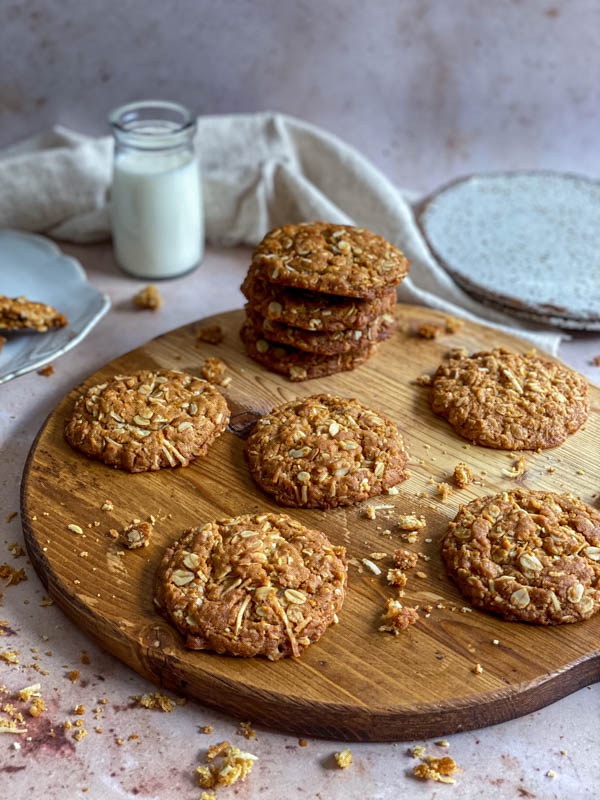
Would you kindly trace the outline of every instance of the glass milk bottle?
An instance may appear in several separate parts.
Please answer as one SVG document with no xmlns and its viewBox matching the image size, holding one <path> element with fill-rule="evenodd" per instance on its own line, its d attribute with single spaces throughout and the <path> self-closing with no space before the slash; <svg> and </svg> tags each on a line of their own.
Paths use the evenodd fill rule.
<svg viewBox="0 0 600 800">
<path fill-rule="evenodd" d="M 196 123 L 189 110 L 178 104 L 161 101 L 141 101 L 116 108 L 109 117 L 115 141 L 111 206 L 113 241 L 116 260 L 125 271 L 136 277 L 147 279 L 169 278 L 181 275 L 191 270 L 201 262 L 204 250 L 204 223 L 200 169 L 194 146 Z"/>
</svg>

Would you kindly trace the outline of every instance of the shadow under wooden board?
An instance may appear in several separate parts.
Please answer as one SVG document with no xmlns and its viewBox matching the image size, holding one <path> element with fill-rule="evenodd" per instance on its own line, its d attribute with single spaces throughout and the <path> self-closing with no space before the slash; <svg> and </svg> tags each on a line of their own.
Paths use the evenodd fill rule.
<svg viewBox="0 0 600 800">
<path fill-rule="evenodd" d="M 196 323 L 172 331 L 119 358 L 85 381 L 84 387 L 140 368 L 174 368 L 195 373 L 208 355 L 223 357 L 233 380 L 224 392 L 233 414 L 230 427 L 205 456 L 188 467 L 135 475 L 108 468 L 71 449 L 63 438 L 64 422 L 81 388 L 74 389 L 48 418 L 31 449 L 22 483 L 22 516 L 29 555 L 52 597 L 77 626 L 136 671 L 159 684 L 244 719 L 300 734 L 356 740 L 411 740 L 482 727 L 531 712 L 600 678 L 600 614 L 584 623 L 547 627 L 505 622 L 490 614 L 469 609 L 443 570 L 438 543 L 461 503 L 514 486 L 572 492 L 592 504 L 600 487 L 600 390 L 592 386 L 592 411 L 586 427 L 557 449 L 525 454 L 527 471 L 515 482 L 501 472 L 515 460 L 509 453 L 468 445 L 429 410 L 427 390 L 414 383 L 419 375 L 433 371 L 448 348 L 462 345 L 473 351 L 499 344 L 524 352 L 530 344 L 479 325 L 466 323 L 459 333 L 431 341 L 407 332 L 412 323 L 443 321 L 442 313 L 402 304 L 396 308 L 402 328 L 364 365 L 354 371 L 296 384 L 263 369 L 245 355 L 238 334 L 243 312 L 228 312 L 203 321 L 222 325 L 225 337 L 223 344 L 194 346 Z M 392 559 L 378 561 L 382 575 L 349 565 L 349 589 L 339 622 L 297 660 L 242 659 L 186 650 L 177 631 L 155 612 L 152 600 L 153 575 L 166 545 L 188 528 L 218 518 L 279 508 L 252 482 L 243 457 L 244 440 L 256 418 L 281 402 L 321 392 L 355 397 L 392 417 L 404 433 L 410 454 L 410 479 L 399 486 L 399 494 L 373 499 L 378 518 L 368 519 L 363 506 L 327 511 L 283 509 L 302 522 L 325 532 L 335 544 L 345 545 L 350 558 L 361 559 L 374 552 L 390 553 L 403 543 L 393 521 L 400 513 L 423 513 L 428 524 L 416 543 L 405 545 L 424 556 L 409 578 L 403 603 L 422 609 L 418 623 L 397 637 L 378 632 L 379 619 L 391 590 L 384 577 Z M 106 532 L 152 514 L 158 519 L 150 547 L 122 553 Z M 458 461 L 467 462 L 480 482 L 460 491 L 457 487 L 443 504 L 434 484 L 447 481 Z M 66 529 L 72 522 L 83 528 L 83 537 Z M 114 503 L 114 512 L 100 510 L 106 498 Z M 472 672 L 476 662 L 483 666 L 483 674 Z"/>
</svg>

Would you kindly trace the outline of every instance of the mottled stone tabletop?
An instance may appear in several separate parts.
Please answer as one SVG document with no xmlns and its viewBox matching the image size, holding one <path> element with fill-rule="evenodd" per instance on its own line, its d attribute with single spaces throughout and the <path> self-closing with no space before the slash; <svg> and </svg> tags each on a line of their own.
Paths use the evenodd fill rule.
<svg viewBox="0 0 600 800">
<path fill-rule="evenodd" d="M 8 545 L 23 542 L 19 516 L 9 517 L 19 509 L 19 485 L 26 456 L 41 423 L 68 390 L 111 359 L 161 333 L 210 313 L 240 307 L 243 299 L 238 287 L 248 263 L 247 250 L 209 251 L 201 268 L 191 275 L 159 285 L 166 303 L 158 313 L 134 310 L 130 298 L 142 285 L 118 271 L 109 245 L 63 248 L 80 259 L 93 283 L 112 297 L 112 310 L 76 349 L 54 363 L 55 374 L 47 378 L 34 372 L 0 387 L 0 561 L 25 570 L 27 581 L 2 589 L 0 652 L 18 651 L 18 665 L 0 661 L 1 704 L 27 709 L 16 697 L 21 688 L 39 681 L 47 709 L 37 718 L 24 713 L 27 734 L 0 736 L 0 783 L 4 797 L 44 796 L 48 799 L 85 797 L 110 800 L 118 798 L 200 799 L 202 793 L 192 774 L 210 744 L 226 739 L 259 757 L 247 782 L 218 791 L 218 797 L 281 799 L 290 797 L 337 798 L 483 798 L 597 798 L 600 684 L 582 690 L 538 712 L 492 728 L 449 736 L 447 748 L 436 747 L 433 741 L 418 742 L 437 755 L 447 751 L 464 770 L 454 786 L 417 782 L 411 775 L 410 744 L 350 744 L 355 763 L 344 771 L 336 767 L 332 755 L 346 744 L 312 739 L 302 748 L 296 738 L 258 727 L 250 742 L 239 734 L 239 720 L 215 713 L 192 701 L 166 712 L 138 707 L 131 698 L 156 688 L 96 646 L 54 606 L 43 605 L 44 589 L 25 555 L 15 559 Z M 580 336 L 562 346 L 561 357 L 596 381 L 600 371 L 590 360 L 600 353 L 600 336 Z M 75 669 L 80 673 L 74 683 L 68 675 Z M 214 728 L 211 734 L 201 732 L 207 724 Z M 88 734 L 77 739 L 80 729 Z"/>
</svg>

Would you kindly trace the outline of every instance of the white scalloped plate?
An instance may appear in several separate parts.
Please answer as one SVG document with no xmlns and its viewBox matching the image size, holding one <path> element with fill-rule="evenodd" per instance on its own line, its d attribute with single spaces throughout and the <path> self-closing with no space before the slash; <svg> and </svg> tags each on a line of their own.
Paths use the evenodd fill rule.
<svg viewBox="0 0 600 800">
<path fill-rule="evenodd" d="M 418 220 L 435 256 L 466 291 L 541 321 L 551 318 L 556 326 L 594 330 L 600 321 L 600 182 L 573 175 L 541 171 L 483 174 L 456 181 L 436 192 L 425 204 Z"/>
<path fill-rule="evenodd" d="M 110 299 L 89 284 L 84 270 L 77 260 L 64 254 L 54 243 L 42 236 L 10 230 L 0 230 L 0 294 L 11 297 L 24 296 L 31 300 L 50 304 L 67 317 L 69 323 L 66 327 L 42 333 L 28 331 L 0 332 L 7 340 L 0 353 L 0 384 L 40 367 L 62 355 L 74 347 L 83 339 L 110 308 Z"/>
</svg>

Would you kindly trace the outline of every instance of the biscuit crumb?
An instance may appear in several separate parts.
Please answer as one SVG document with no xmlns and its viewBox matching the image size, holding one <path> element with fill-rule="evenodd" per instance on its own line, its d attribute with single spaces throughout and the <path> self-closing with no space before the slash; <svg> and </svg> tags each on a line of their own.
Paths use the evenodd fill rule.
<svg viewBox="0 0 600 800">
<path fill-rule="evenodd" d="M 156 311 L 163 305 L 163 299 L 155 285 L 151 284 L 142 289 L 140 292 L 133 297 L 133 302 L 138 309 L 146 309 Z"/>
<path fill-rule="evenodd" d="M 41 687 L 39 683 L 36 683 L 19 690 L 18 695 L 19 699 L 23 702 L 27 702 L 34 696 L 39 696 L 40 689 Z"/>
<path fill-rule="evenodd" d="M 394 566 L 402 570 L 411 569 L 415 567 L 418 561 L 418 557 L 417 554 L 403 548 L 399 548 L 393 553 Z"/>
<path fill-rule="evenodd" d="M 257 757 L 250 753 L 244 752 L 233 746 L 228 741 L 224 741 L 219 744 L 210 747 L 206 756 L 207 766 L 201 765 L 194 770 L 198 775 L 198 780 L 201 787 L 210 789 L 218 787 L 231 785 L 240 780 L 244 781 L 253 767 Z M 220 759 L 220 763 L 212 763 L 216 759 Z"/>
<path fill-rule="evenodd" d="M 398 588 L 402 588 L 406 585 L 407 581 L 407 576 L 402 570 L 398 569 L 389 569 L 387 573 L 387 579 L 388 583 Z"/>
<path fill-rule="evenodd" d="M 435 742 L 433 743 L 437 746 L 442 747 L 449 747 L 450 743 L 447 739 L 443 739 Z"/>
<path fill-rule="evenodd" d="M 306 739 L 302 738 L 301 737 L 298 741 L 298 743 L 300 747 L 306 747 L 308 746 L 308 742 Z"/>
<path fill-rule="evenodd" d="M 108 512 L 110 512 L 114 510 L 114 506 L 112 502 L 109 500 L 105 500 L 102 506 L 101 505 L 101 510 Z"/>
<path fill-rule="evenodd" d="M 202 733 L 207 734 L 211 734 L 213 731 L 213 726 L 211 725 L 206 725 L 202 727 Z"/>
<path fill-rule="evenodd" d="M 350 766 L 353 762 L 353 758 L 350 749 L 347 748 L 339 752 L 334 752 L 334 757 L 337 764 L 340 769 L 344 769 Z"/>
<path fill-rule="evenodd" d="M 414 758 L 421 758 L 425 753 L 425 747 L 420 745 L 416 745 L 409 749 L 410 755 Z"/>
<path fill-rule="evenodd" d="M 476 674 L 482 674 L 484 670 L 483 669 L 482 665 L 480 663 L 476 663 L 472 668 L 472 672 Z"/>
<path fill-rule="evenodd" d="M 600 366 L 600 356 L 597 356 L 593 358 L 592 363 L 596 366 Z"/>
<path fill-rule="evenodd" d="M 210 357 L 206 359 L 204 364 L 200 371 L 200 376 L 211 383 L 218 384 L 222 384 L 224 378 L 226 367 L 225 363 L 222 359 L 215 357 Z"/>
<path fill-rule="evenodd" d="M 376 575 L 380 575 L 382 571 L 376 564 L 367 558 L 360 559 L 364 565 L 372 572 Z"/>
<path fill-rule="evenodd" d="M 447 316 L 445 322 L 446 332 L 450 334 L 457 333 L 463 328 L 464 324 L 464 320 L 453 316 Z"/>
<path fill-rule="evenodd" d="M 119 533 L 119 538 L 124 547 L 130 550 L 138 549 L 149 545 L 151 536 L 153 532 L 153 527 L 151 523 L 134 520 L 125 528 Z"/>
<path fill-rule="evenodd" d="M 15 559 L 20 557 L 25 556 L 25 551 L 19 543 L 15 541 L 8 544 L 8 549 L 11 553 Z M 16 516 L 16 512 L 13 512 L 15 516 Z"/>
<path fill-rule="evenodd" d="M 407 515 L 401 515 L 398 519 L 396 524 L 398 529 L 404 531 L 416 531 L 425 528 L 427 524 L 423 516 L 418 517 L 414 514 Z"/>
<path fill-rule="evenodd" d="M 196 345 L 203 342 L 213 344 L 218 344 L 222 342 L 224 337 L 220 325 L 212 325 L 210 326 L 200 327 L 196 329 L 195 335 L 196 339 Z"/>
<path fill-rule="evenodd" d="M 381 621 L 383 624 L 377 629 L 381 632 L 386 632 L 397 635 L 401 632 L 417 622 L 419 616 L 415 608 L 407 607 L 403 607 L 399 601 L 390 597 L 386 602 L 386 611 L 382 616 Z"/>
<path fill-rule="evenodd" d="M 46 710 L 46 705 L 44 701 L 41 696 L 37 695 L 32 698 L 31 704 L 29 708 L 29 712 L 30 716 L 37 718 Z"/>
<path fill-rule="evenodd" d="M 444 482 L 437 483 L 438 492 L 441 497 L 443 504 L 447 501 L 450 496 L 452 492 L 452 487 L 448 484 Z"/>
<path fill-rule="evenodd" d="M 174 709 L 176 704 L 172 699 L 158 691 L 151 693 L 147 693 L 140 696 L 133 696 L 133 698 L 139 705 L 148 709 L 159 709 L 164 712 L 170 712 Z"/>
<path fill-rule="evenodd" d="M 413 767 L 413 773 L 415 777 L 421 780 L 432 780 L 437 782 L 450 783 L 452 784 L 456 782 L 451 776 L 455 773 L 463 771 L 451 757 L 445 756 L 441 758 L 436 758 L 432 756 L 425 756 L 422 763 Z"/>
<path fill-rule="evenodd" d="M 557 774 L 554 770 L 550 769 L 545 773 L 548 778 L 556 778 Z"/>
<path fill-rule="evenodd" d="M 77 669 L 76 669 L 69 671 L 68 676 L 72 683 L 74 683 L 78 680 L 80 676 L 80 671 Z"/>
<path fill-rule="evenodd" d="M 502 468 L 502 474 L 510 478 L 515 479 L 523 475 L 526 469 L 525 459 L 523 455 L 520 455 L 518 459 L 515 463 L 511 469 Z"/>
<path fill-rule="evenodd" d="M 239 722 L 240 728 L 240 734 L 244 736 L 249 740 L 255 738 L 256 733 L 254 729 L 252 729 L 250 720 L 245 722 Z"/>
<path fill-rule="evenodd" d="M 373 505 L 367 505 L 366 509 L 365 510 L 365 515 L 368 519 L 373 520 L 377 519 L 376 518 L 376 511 Z"/>
<path fill-rule="evenodd" d="M 471 469 L 463 462 L 459 462 L 454 469 L 453 476 L 455 482 L 459 488 L 463 489 L 469 486 L 473 481 L 473 475 Z"/>
<path fill-rule="evenodd" d="M 22 582 L 28 580 L 27 574 L 25 572 L 24 568 L 16 569 L 8 564 L 4 563 L 0 565 L 0 579 L 6 580 L 6 586 L 17 585 Z"/>
<path fill-rule="evenodd" d="M 49 376 L 54 375 L 55 371 L 52 364 L 49 364 L 42 368 L 43 369 L 38 370 L 38 374 L 42 376 Z"/>
<path fill-rule="evenodd" d="M 427 339 L 437 339 L 446 332 L 445 328 L 440 325 L 429 323 L 420 323 L 416 329 L 416 333 L 421 337 Z"/>
<path fill-rule="evenodd" d="M 431 386 L 432 380 L 431 376 L 427 374 L 422 374 L 416 378 L 416 384 L 422 387 L 427 387 Z"/>
</svg>

